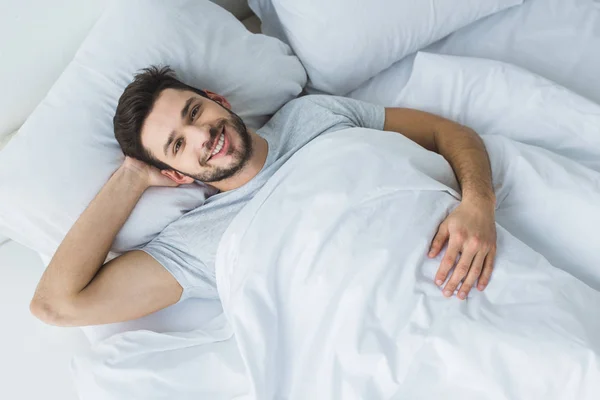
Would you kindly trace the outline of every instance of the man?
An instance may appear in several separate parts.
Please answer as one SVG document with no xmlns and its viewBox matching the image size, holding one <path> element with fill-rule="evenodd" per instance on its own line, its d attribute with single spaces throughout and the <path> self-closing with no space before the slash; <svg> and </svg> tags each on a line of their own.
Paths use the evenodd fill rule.
<svg viewBox="0 0 600 400">
<path fill-rule="evenodd" d="M 398 132 L 427 149 L 441 154 L 451 164 L 461 186 L 462 202 L 440 226 L 428 256 L 436 258 L 447 241 L 448 247 L 434 282 L 443 288 L 444 295 L 450 298 L 461 282 L 458 297 L 464 300 L 475 283 L 480 291 L 487 285 L 492 272 L 496 241 L 494 214 L 495 201 L 487 153 L 478 135 L 470 129 L 437 116 L 411 109 L 386 108 L 349 99 L 330 96 L 306 96 L 287 103 L 258 133 L 248 130 L 239 116 L 234 113 L 226 99 L 218 94 L 193 88 L 177 80 L 170 69 L 151 67 L 138 74 L 121 96 L 114 119 L 115 135 L 127 157 L 68 233 L 41 279 L 31 304 L 32 314 L 52 325 L 71 326 L 110 323 L 138 318 L 173 304 L 187 297 L 218 298 L 215 281 L 215 256 L 220 238 L 233 218 L 275 172 L 300 148 L 319 135 L 355 126 Z M 152 186 L 174 186 L 193 183 L 196 179 L 221 191 L 170 225 L 156 238 L 140 250 L 131 251 L 103 265 L 113 240 L 146 189 Z"/>
</svg>

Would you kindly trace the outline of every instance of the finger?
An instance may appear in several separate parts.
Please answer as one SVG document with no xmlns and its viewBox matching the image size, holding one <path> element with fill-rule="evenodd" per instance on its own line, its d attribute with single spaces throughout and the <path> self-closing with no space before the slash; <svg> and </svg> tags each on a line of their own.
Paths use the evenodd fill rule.
<svg viewBox="0 0 600 400">
<path fill-rule="evenodd" d="M 474 252 L 464 251 L 461 255 L 453 272 L 448 282 L 444 288 L 443 291 L 444 296 L 448 297 L 452 296 L 458 285 L 467 275 L 471 267 L 472 262 L 474 258 L 475 254 Z"/>
<path fill-rule="evenodd" d="M 469 271 L 460 288 L 458 295 L 459 298 L 463 300 L 466 299 L 470 291 L 477 280 L 480 276 L 482 272 L 484 262 L 486 258 L 486 254 L 480 251 L 474 258 Z"/>
<path fill-rule="evenodd" d="M 432 258 L 436 257 L 440 252 L 448 239 L 449 235 L 449 232 L 446 224 L 442 223 L 439 227 L 437 233 L 432 242 L 428 256 Z"/>
<path fill-rule="evenodd" d="M 462 246 L 462 243 L 456 241 L 450 240 L 448 247 L 438 270 L 436 274 L 435 282 L 439 287 L 445 282 L 449 272 L 452 268 L 456 262 L 459 252 Z"/>
<path fill-rule="evenodd" d="M 481 275 L 478 282 L 478 290 L 483 291 L 487 286 L 491 277 L 493 270 L 496 252 L 496 248 L 493 248 L 486 257 Z"/>
</svg>

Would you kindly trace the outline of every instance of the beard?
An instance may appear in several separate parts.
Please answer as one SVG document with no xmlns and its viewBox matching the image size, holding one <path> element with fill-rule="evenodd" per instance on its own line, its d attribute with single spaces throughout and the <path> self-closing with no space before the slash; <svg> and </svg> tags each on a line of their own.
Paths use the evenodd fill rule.
<svg viewBox="0 0 600 400">
<path fill-rule="evenodd" d="M 206 162 L 200 162 L 201 166 L 209 169 L 199 174 L 187 174 L 180 171 L 183 174 L 205 183 L 212 183 L 221 181 L 230 178 L 239 172 L 247 163 L 252 156 L 253 152 L 252 139 L 245 124 L 241 118 L 232 111 L 224 107 L 230 114 L 229 118 L 223 119 L 215 126 L 210 128 L 211 143 L 217 140 L 224 126 L 227 125 L 232 133 L 240 138 L 241 146 L 238 148 L 229 147 L 227 155 L 232 155 L 232 163 L 226 167 L 216 167 L 208 165 Z"/>
</svg>

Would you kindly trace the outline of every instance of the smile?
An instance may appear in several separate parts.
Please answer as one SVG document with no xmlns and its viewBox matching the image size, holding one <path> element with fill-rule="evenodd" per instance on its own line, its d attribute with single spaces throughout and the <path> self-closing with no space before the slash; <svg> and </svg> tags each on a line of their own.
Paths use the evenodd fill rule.
<svg viewBox="0 0 600 400">
<path fill-rule="evenodd" d="M 214 158 L 218 158 L 225 155 L 227 153 L 230 143 L 228 136 L 226 135 L 227 129 L 223 126 L 223 131 L 215 142 L 214 147 L 211 152 L 206 162 Z"/>
<path fill-rule="evenodd" d="M 213 156 L 220 152 L 222 150 L 224 142 L 224 133 L 222 133 L 215 148 L 211 154 L 211 156 Z"/>
</svg>

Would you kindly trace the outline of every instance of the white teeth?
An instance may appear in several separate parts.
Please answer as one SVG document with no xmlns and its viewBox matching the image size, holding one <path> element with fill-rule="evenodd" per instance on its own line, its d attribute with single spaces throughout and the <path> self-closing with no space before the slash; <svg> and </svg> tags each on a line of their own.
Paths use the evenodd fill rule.
<svg viewBox="0 0 600 400">
<path fill-rule="evenodd" d="M 219 139 L 218 143 L 214 150 L 211 154 L 213 156 L 218 153 L 222 149 L 224 142 L 224 134 L 221 134 L 220 138 Z"/>
</svg>

